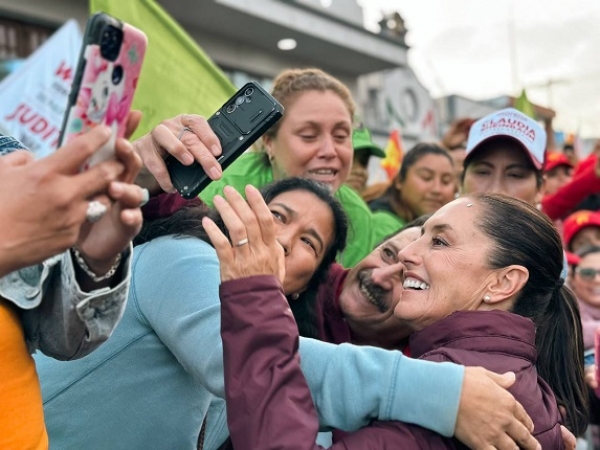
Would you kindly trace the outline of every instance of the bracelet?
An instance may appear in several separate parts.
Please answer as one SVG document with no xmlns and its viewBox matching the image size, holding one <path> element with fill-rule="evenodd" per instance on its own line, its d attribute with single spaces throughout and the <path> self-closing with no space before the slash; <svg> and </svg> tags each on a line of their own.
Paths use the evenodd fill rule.
<svg viewBox="0 0 600 450">
<path fill-rule="evenodd" d="M 97 283 L 108 279 L 112 277 L 120 266 L 122 255 L 120 252 L 115 262 L 105 274 L 100 276 L 95 274 L 89 267 L 85 261 L 77 248 L 73 247 L 71 248 L 74 258 L 78 265 L 88 276 L 93 282 Z"/>
</svg>

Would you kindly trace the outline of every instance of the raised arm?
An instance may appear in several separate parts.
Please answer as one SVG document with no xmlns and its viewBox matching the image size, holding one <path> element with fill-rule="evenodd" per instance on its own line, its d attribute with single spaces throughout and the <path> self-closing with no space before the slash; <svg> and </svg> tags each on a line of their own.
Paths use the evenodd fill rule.
<svg viewBox="0 0 600 450">
<path fill-rule="evenodd" d="M 213 223 L 205 219 L 203 223 L 215 246 L 221 262 L 222 335 L 224 347 L 225 384 L 229 427 L 235 449 L 316 449 L 321 448 L 314 443 L 318 429 L 317 417 L 307 383 L 300 369 L 297 328 L 278 280 L 282 278 L 280 262 L 282 255 L 272 231 L 272 219 L 258 192 L 252 188 L 247 188 L 246 193 L 250 207 L 235 193 L 225 190 L 230 206 L 222 198 L 215 202 L 229 230 L 234 243 L 245 239 L 246 245 L 233 247 Z M 511 433 L 517 420 L 512 407 L 495 400 L 510 398 L 512 406 L 516 404 L 512 396 L 494 384 L 480 368 L 473 390 L 473 376 L 463 383 L 466 398 L 462 398 L 458 410 L 464 409 L 456 421 L 457 433 L 465 431 L 464 422 L 468 419 L 484 428 L 474 431 L 475 436 L 467 435 L 469 443 L 477 444 L 474 448 L 485 448 L 490 444 L 511 450 L 515 446 Z M 499 410 L 501 414 L 493 417 L 509 418 L 487 426 L 488 419 L 477 421 L 477 412 L 487 399 L 492 405 L 487 411 Z M 517 440 L 525 448 L 535 448 L 536 444 L 525 426 L 517 427 Z M 334 448 L 383 448 L 366 446 L 366 440 L 352 440 L 350 436 Z M 402 448 L 402 435 L 412 443 L 413 434 L 403 432 L 390 442 L 388 448 Z M 370 428 L 357 432 L 362 435 L 373 433 Z M 397 355 L 400 367 L 405 359 Z M 531 421 L 521 417 L 530 426 Z M 391 403 L 402 399 L 392 398 Z M 472 425 L 465 427 L 473 432 Z M 375 376 L 378 383 L 381 377 Z"/>
</svg>

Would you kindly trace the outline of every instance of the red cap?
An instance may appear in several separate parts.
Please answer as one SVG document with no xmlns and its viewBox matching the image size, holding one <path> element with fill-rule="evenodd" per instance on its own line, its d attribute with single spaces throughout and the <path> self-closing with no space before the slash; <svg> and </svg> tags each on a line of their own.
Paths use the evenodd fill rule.
<svg viewBox="0 0 600 450">
<path fill-rule="evenodd" d="M 572 164 L 565 154 L 557 152 L 553 152 L 547 151 L 545 161 L 543 172 L 547 172 L 559 166 L 563 165 L 568 167 L 573 168 Z"/>
<path fill-rule="evenodd" d="M 568 265 L 570 266 L 574 265 L 578 265 L 580 261 L 580 257 L 575 254 L 568 251 L 565 251 L 567 262 Z"/>
<path fill-rule="evenodd" d="M 581 210 L 572 214 L 566 218 L 563 224 L 563 239 L 566 250 L 571 251 L 570 244 L 574 236 L 584 228 L 591 226 L 595 226 L 600 227 L 600 212 L 596 212 L 587 210 Z"/>
</svg>

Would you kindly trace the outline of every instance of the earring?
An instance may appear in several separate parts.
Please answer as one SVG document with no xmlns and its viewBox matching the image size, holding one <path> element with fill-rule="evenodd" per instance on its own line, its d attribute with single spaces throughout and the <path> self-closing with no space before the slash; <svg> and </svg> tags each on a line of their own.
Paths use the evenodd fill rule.
<svg viewBox="0 0 600 450">
<path fill-rule="evenodd" d="M 485 295 L 483 298 L 483 300 L 485 303 L 489 303 L 491 301 L 491 297 L 489 295 Z"/>
<path fill-rule="evenodd" d="M 298 300 L 300 294 L 299 293 L 295 293 L 291 295 L 291 299 L 294 300 Z"/>
</svg>

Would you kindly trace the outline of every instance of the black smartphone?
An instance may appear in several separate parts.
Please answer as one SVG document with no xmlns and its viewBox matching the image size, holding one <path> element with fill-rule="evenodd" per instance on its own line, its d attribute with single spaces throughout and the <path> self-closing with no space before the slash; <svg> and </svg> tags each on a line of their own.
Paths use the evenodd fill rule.
<svg viewBox="0 0 600 450">
<path fill-rule="evenodd" d="M 208 119 L 208 123 L 219 139 L 222 147 L 222 155 L 217 159 L 224 171 L 230 165 L 261 136 L 283 116 L 284 107 L 256 82 L 249 82 L 238 91 L 212 116 Z M 173 184 L 179 193 L 186 199 L 194 198 L 212 181 L 197 162 L 189 166 L 185 166 L 173 156 L 169 156 L 165 161 L 169 173 Z"/>
</svg>

